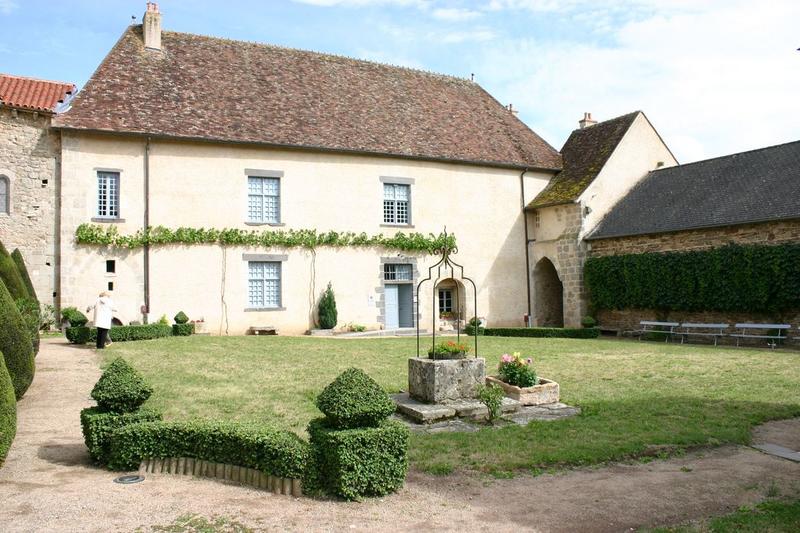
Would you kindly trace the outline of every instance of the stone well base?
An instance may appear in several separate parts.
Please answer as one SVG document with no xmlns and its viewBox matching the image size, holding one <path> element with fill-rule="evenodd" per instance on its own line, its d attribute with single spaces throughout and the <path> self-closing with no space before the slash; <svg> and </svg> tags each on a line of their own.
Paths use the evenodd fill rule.
<svg viewBox="0 0 800 533">
<path fill-rule="evenodd" d="M 451 360 L 435 360 L 427 358 L 410 358 L 408 367 L 409 385 L 409 394 L 415 399 L 422 402 L 435 403 L 465 399 L 477 398 L 478 386 L 484 383 L 485 377 L 485 358 L 471 358 Z"/>
<path fill-rule="evenodd" d="M 493 384 L 498 385 L 504 389 L 506 396 L 515 400 L 526 406 L 537 405 L 550 404 L 559 402 L 560 392 L 559 384 L 550 380 L 542 378 L 539 379 L 539 384 L 531 387 L 520 388 L 506 383 L 494 376 L 487 376 L 486 381 L 487 385 Z"/>
</svg>

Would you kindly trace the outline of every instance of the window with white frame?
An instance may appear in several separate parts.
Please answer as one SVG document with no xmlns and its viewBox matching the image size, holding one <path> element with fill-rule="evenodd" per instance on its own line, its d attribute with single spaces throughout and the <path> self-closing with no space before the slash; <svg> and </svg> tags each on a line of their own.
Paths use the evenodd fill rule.
<svg viewBox="0 0 800 533">
<path fill-rule="evenodd" d="M 438 294 L 439 297 L 438 300 L 439 313 L 453 313 L 453 293 L 451 289 L 439 289 Z"/>
<path fill-rule="evenodd" d="M 248 221 L 256 223 L 280 223 L 280 179 L 272 177 L 258 177 L 250 176 L 248 179 Z"/>
<path fill-rule="evenodd" d="M 97 208 L 97 217 L 112 219 L 119 218 L 119 188 L 120 176 L 119 172 L 112 172 L 98 171 L 97 176 L 98 187 Z"/>
<path fill-rule="evenodd" d="M 248 264 L 248 303 L 250 308 L 262 309 L 277 308 L 281 308 L 281 262 L 250 261 Z"/>
<path fill-rule="evenodd" d="M 411 264 L 384 264 L 384 281 L 413 281 L 413 273 Z"/>
<path fill-rule="evenodd" d="M 6 214 L 10 213 L 10 184 L 9 179 L 5 176 L 0 176 L 0 213 Z"/>
<path fill-rule="evenodd" d="M 410 224 L 410 185 L 406 184 L 402 184 L 384 183 L 383 216 L 383 220 L 385 224 Z"/>
</svg>

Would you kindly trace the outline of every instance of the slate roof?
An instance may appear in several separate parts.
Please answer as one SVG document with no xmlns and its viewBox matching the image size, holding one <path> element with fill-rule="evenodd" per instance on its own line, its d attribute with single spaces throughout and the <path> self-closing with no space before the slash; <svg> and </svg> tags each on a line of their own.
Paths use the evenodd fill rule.
<svg viewBox="0 0 800 533">
<path fill-rule="evenodd" d="M 520 168 L 561 169 L 560 154 L 473 81 L 416 70 L 312 52 L 176 32 L 162 32 L 163 52 L 144 50 L 141 25 L 129 27 L 73 101 L 71 110 L 55 121 L 55 127 L 227 142 L 251 143 L 322 150 L 385 154 L 424 159 L 451 160 Z"/>
<path fill-rule="evenodd" d="M 596 239 L 658 233 L 759 222 L 800 218 L 800 141 L 652 171 L 623 198 L 604 218 L 588 239 Z"/>
<path fill-rule="evenodd" d="M 640 111 L 636 111 L 631 113 L 581 129 L 574 130 L 565 143 L 561 151 L 563 168 L 535 198 L 526 207 L 532 209 L 573 202 L 578 198 L 597 176 L 629 128 Z"/>
<path fill-rule="evenodd" d="M 70 83 L 42 80 L 5 74 L 0 74 L 0 103 L 5 106 L 21 109 L 55 114 L 58 104 L 64 102 L 75 90 L 75 85 Z"/>
</svg>

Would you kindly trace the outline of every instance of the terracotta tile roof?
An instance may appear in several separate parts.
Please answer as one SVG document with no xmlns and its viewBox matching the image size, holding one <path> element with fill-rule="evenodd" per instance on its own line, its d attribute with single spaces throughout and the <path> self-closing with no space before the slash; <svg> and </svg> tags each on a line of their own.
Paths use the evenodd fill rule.
<svg viewBox="0 0 800 533">
<path fill-rule="evenodd" d="M 73 102 L 71 110 L 54 121 L 56 127 L 228 142 L 252 143 L 326 150 L 386 154 L 425 159 L 454 160 L 504 166 L 559 169 L 562 161 L 558 152 L 472 81 L 404 68 L 312 52 L 175 32 L 162 32 L 163 52 L 144 50 L 141 25 L 129 27 Z"/>
<path fill-rule="evenodd" d="M 581 195 L 597 176 L 640 112 L 640 110 L 581 129 L 574 130 L 562 148 L 563 170 L 557 174 L 527 207 L 532 209 L 573 202 Z"/>
<path fill-rule="evenodd" d="M 50 113 L 55 113 L 58 104 L 65 101 L 75 90 L 75 85 L 69 83 L 41 80 L 4 74 L 0 74 L 0 101 L 4 106 Z"/>
</svg>

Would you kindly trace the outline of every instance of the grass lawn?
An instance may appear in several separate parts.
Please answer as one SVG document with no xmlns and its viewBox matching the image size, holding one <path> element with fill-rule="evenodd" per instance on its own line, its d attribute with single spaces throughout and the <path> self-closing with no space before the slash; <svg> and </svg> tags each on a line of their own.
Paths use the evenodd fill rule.
<svg viewBox="0 0 800 533">
<path fill-rule="evenodd" d="M 582 407 L 582 415 L 566 420 L 484 430 L 469 434 L 412 435 L 411 466 L 430 472 L 445 474 L 456 468 L 477 469 L 501 476 L 519 469 L 534 471 L 565 465 L 584 465 L 642 455 L 651 444 L 682 447 L 748 442 L 752 426 L 768 420 L 800 416 L 800 352 L 784 350 L 758 350 L 599 339 L 593 340 L 501 338 L 482 338 L 479 346 L 489 369 L 494 369 L 501 353 L 517 351 L 534 358 L 539 375 L 559 381 L 563 402 Z M 318 392 L 342 371 L 354 365 L 365 370 L 390 393 L 407 388 L 407 359 L 415 350 L 415 338 L 363 339 L 334 339 L 278 337 L 206 337 L 194 336 L 115 344 L 105 351 L 106 363 L 118 355 L 126 358 L 151 381 L 156 391 L 148 404 L 161 408 L 169 419 L 197 417 L 263 421 L 278 424 L 303 434 L 308 421 L 320 415 L 313 403 Z"/>
<path fill-rule="evenodd" d="M 651 533 L 765 533 L 792 533 L 800 531 L 800 501 L 787 502 L 775 501 L 766 501 L 752 508 L 742 508 L 731 514 L 711 519 L 699 525 L 680 526 L 654 529 Z"/>
</svg>

